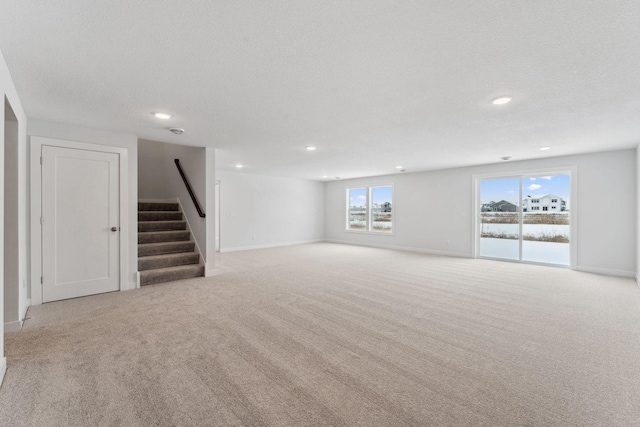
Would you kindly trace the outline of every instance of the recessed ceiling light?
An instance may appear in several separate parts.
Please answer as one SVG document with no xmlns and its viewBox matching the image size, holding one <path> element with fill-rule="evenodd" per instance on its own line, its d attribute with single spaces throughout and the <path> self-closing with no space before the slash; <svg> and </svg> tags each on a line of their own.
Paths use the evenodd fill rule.
<svg viewBox="0 0 640 427">
<path fill-rule="evenodd" d="M 316 149 L 316 147 L 314 146 L 308 146 L 307 145 L 306 150 L 311 151 L 317 150 Z"/>
<path fill-rule="evenodd" d="M 496 98 L 491 102 L 495 105 L 500 105 L 505 104 L 511 101 L 513 97 L 509 96 L 502 96 L 497 98 Z"/>
<path fill-rule="evenodd" d="M 235 167 L 237 168 L 241 168 L 244 166 L 241 164 L 236 164 Z"/>
<path fill-rule="evenodd" d="M 504 156 L 500 158 L 502 159 L 500 160 L 507 161 L 511 159 L 511 156 Z"/>
<path fill-rule="evenodd" d="M 335 177 L 336 180 L 342 179 L 339 177 Z"/>
<path fill-rule="evenodd" d="M 181 135 L 186 131 L 182 128 L 170 128 L 169 131 L 177 135 Z"/>
<path fill-rule="evenodd" d="M 539 150 L 542 151 L 550 150 L 551 148 L 550 146 L 546 146 L 544 147 L 540 147 Z"/>
<path fill-rule="evenodd" d="M 323 175 L 322 178 L 328 178 L 328 176 L 327 175 Z"/>
<path fill-rule="evenodd" d="M 171 115 L 166 113 L 157 112 L 153 115 L 157 118 L 165 120 L 171 118 Z"/>
<path fill-rule="evenodd" d="M 403 169 L 403 167 L 401 166 L 397 166 L 394 168 L 399 169 Z"/>
</svg>

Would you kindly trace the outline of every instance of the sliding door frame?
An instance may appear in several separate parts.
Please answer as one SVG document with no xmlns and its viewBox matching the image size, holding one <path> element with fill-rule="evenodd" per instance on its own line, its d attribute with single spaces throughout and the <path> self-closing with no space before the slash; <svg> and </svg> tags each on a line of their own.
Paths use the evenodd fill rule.
<svg viewBox="0 0 640 427">
<path fill-rule="evenodd" d="M 551 266 L 555 267 L 576 269 L 578 257 L 578 190 L 577 184 L 578 176 L 578 170 L 576 166 L 566 166 L 568 167 L 545 168 L 481 174 L 476 174 L 472 175 L 473 212 L 472 219 L 472 258 L 494 259 L 502 261 Z M 525 178 L 539 176 L 543 175 L 570 175 L 570 199 L 571 207 L 569 211 L 570 229 L 570 265 L 568 266 L 530 261 L 502 259 L 485 257 L 480 257 L 480 238 L 481 216 L 480 191 L 480 182 L 484 180 L 494 179 L 517 178 Z M 519 222 L 519 258 L 522 258 L 522 217 Z M 519 207 L 522 211 L 522 181 L 520 181 L 519 192 L 520 196 Z"/>
</svg>

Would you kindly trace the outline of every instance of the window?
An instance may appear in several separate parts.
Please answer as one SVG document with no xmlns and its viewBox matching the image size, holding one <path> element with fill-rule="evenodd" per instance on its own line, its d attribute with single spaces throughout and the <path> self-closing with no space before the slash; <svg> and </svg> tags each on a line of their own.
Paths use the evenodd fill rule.
<svg viewBox="0 0 640 427">
<path fill-rule="evenodd" d="M 389 185 L 385 186 L 365 187 L 347 189 L 347 207 L 348 205 L 346 230 L 353 231 L 363 231 L 381 233 L 391 233 L 393 224 L 393 186 Z"/>
<path fill-rule="evenodd" d="M 556 199 L 551 199 L 552 204 L 553 203 L 557 203 L 558 200 Z"/>
<path fill-rule="evenodd" d="M 348 211 L 347 230 L 366 230 L 367 228 L 367 196 L 367 189 L 364 188 L 347 189 L 348 205 Z"/>
<path fill-rule="evenodd" d="M 546 207 L 545 205 L 543 208 L 543 211 L 547 211 L 548 209 L 547 205 Z"/>
<path fill-rule="evenodd" d="M 539 203 L 539 199 L 532 199 L 531 202 L 534 203 Z"/>
</svg>

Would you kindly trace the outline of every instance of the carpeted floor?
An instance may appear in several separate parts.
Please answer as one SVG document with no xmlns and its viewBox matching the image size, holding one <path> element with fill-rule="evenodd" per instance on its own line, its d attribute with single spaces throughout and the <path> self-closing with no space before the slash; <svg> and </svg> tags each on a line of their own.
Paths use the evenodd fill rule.
<svg viewBox="0 0 640 427">
<path fill-rule="evenodd" d="M 212 426 L 216 425 L 283 426 L 329 425 L 340 426 L 640 426 L 640 290 L 633 280 L 594 275 L 562 269 L 480 260 L 449 258 L 387 250 L 322 243 L 219 255 L 220 275 L 53 303 L 31 308 L 23 331 L 6 335 L 7 374 L 0 393 L 0 426 Z"/>
</svg>

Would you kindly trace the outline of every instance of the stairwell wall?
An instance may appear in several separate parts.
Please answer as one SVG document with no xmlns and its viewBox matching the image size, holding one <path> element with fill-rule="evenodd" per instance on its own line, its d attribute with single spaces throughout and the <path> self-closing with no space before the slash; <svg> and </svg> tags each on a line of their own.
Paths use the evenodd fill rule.
<svg viewBox="0 0 640 427">
<path fill-rule="evenodd" d="M 192 147 L 140 139 L 138 145 L 139 152 L 138 156 L 138 194 L 140 199 L 172 199 L 179 198 L 193 235 L 202 255 L 210 268 L 207 247 L 207 223 L 210 218 L 203 218 L 199 216 L 175 164 L 174 159 L 179 159 L 184 172 L 201 207 L 207 216 L 213 218 L 213 210 L 207 212 L 208 199 L 213 199 L 213 193 L 208 197 L 206 180 L 207 172 L 207 156 L 203 147 Z"/>
</svg>

